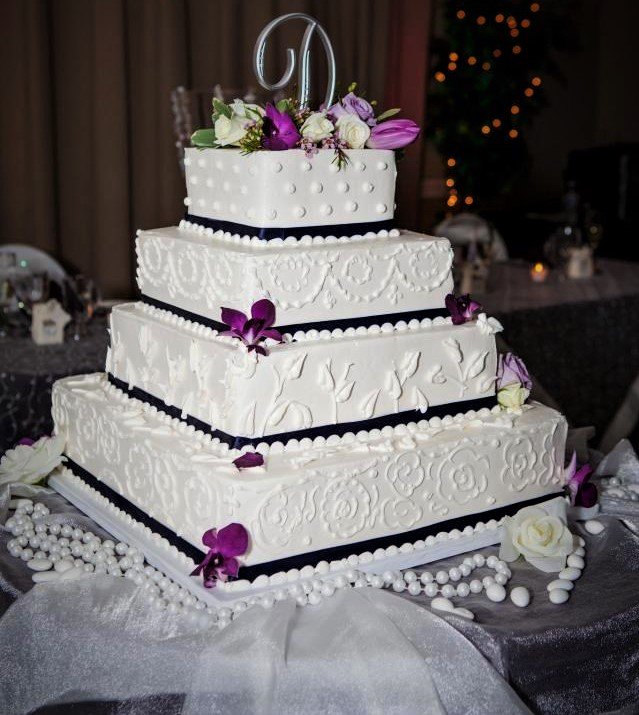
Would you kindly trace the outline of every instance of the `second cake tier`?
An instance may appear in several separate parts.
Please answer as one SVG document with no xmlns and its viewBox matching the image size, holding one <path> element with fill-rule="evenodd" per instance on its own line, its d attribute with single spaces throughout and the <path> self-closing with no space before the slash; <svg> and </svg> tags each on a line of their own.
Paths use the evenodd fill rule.
<svg viewBox="0 0 639 715">
<path fill-rule="evenodd" d="M 286 336 L 287 342 L 268 346 L 269 354 L 263 357 L 248 351 L 242 342 L 144 303 L 136 303 L 115 307 L 111 319 L 111 342 L 107 370 L 115 384 L 136 396 L 192 423 L 198 428 L 215 434 L 231 445 L 258 444 L 262 437 L 268 442 L 369 429 L 487 406 L 494 403 L 497 360 L 494 333 L 499 323 L 482 315 L 477 321 L 456 327 L 446 318 L 321 332 L 313 331 Z"/>
</svg>

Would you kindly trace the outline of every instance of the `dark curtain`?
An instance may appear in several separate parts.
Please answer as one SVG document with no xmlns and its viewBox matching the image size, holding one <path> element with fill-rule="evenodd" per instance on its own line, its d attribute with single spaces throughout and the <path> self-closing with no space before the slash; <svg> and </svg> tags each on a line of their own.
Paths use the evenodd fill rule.
<svg viewBox="0 0 639 715">
<path fill-rule="evenodd" d="M 210 88 L 216 84 L 235 88 L 256 85 L 250 65 L 253 44 L 260 29 L 272 18 L 290 11 L 307 11 L 325 25 L 334 45 L 342 89 L 355 78 L 371 97 L 383 99 L 390 0 L 57 0 L 1 0 L 0 57 L 3 96 L 0 118 L 0 243 L 17 242 L 38 246 L 96 279 L 106 296 L 126 296 L 134 293 L 134 230 L 175 224 L 183 211 L 184 184 L 177 163 L 169 92 L 176 86 Z M 268 67 L 274 79 L 280 75 L 285 46 L 298 47 L 303 27 L 293 23 L 280 30 L 267 55 Z"/>
</svg>

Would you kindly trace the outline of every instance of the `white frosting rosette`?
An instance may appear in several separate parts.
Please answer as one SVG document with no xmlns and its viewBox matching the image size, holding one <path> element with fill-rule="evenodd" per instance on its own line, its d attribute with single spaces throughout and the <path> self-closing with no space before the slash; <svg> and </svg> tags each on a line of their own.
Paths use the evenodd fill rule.
<svg viewBox="0 0 639 715">
<path fill-rule="evenodd" d="M 566 501 L 560 497 L 545 504 L 523 508 L 512 517 L 505 517 L 503 524 L 503 532 L 499 557 L 505 561 L 513 562 L 521 555 L 533 566 L 544 572 L 559 572 L 565 567 L 567 556 L 574 550 L 574 538 L 567 525 L 566 516 Z"/>
<path fill-rule="evenodd" d="M 31 445 L 20 444 L 6 452 L 0 461 L 0 486 L 15 482 L 21 482 L 27 484 L 36 484 L 49 475 L 63 460 L 62 452 L 65 444 L 64 435 L 57 435 L 52 437 L 42 437 Z"/>
</svg>

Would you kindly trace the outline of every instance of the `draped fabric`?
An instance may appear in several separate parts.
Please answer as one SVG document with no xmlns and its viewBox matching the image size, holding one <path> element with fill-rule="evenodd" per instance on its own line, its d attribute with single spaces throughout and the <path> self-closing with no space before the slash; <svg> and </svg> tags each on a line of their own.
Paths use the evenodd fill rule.
<svg viewBox="0 0 639 715">
<path fill-rule="evenodd" d="M 222 87 L 243 88 L 257 85 L 251 69 L 252 48 L 259 30 L 273 17 L 292 11 L 306 11 L 324 23 L 334 45 L 342 89 L 355 78 L 371 97 L 383 99 L 390 0 L 105 0 L 3 0 L 0 27 L 0 65 L 2 69 L 3 106 L 0 115 L 0 243 L 17 242 L 39 246 L 96 279 L 106 296 L 127 296 L 134 291 L 135 258 L 133 237 L 136 229 L 175 224 L 183 210 L 184 186 L 177 159 L 170 102 L 170 91 L 178 85 L 207 90 L 219 83 Z M 275 80 L 282 72 L 286 46 L 298 47 L 303 25 L 294 22 L 277 31 L 266 57 L 267 76 Z M 316 81 L 323 87 L 320 59 Z"/>
</svg>

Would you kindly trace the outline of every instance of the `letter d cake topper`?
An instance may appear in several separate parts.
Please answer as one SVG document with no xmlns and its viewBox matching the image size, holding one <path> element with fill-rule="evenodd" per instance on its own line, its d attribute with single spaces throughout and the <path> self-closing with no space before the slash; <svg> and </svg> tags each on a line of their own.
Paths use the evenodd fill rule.
<svg viewBox="0 0 639 715">
<path fill-rule="evenodd" d="M 253 60 L 255 74 L 261 86 L 268 90 L 274 91 L 284 88 L 291 80 L 296 64 L 296 53 L 294 49 L 287 47 L 287 59 L 286 68 L 280 80 L 274 83 L 267 82 L 264 76 L 264 56 L 268 37 L 275 28 L 289 20 L 304 20 L 307 24 L 302 40 L 299 51 L 298 84 L 298 99 L 300 107 L 308 107 L 310 88 L 310 46 L 315 30 L 317 30 L 325 50 L 328 68 L 327 88 L 324 103 L 325 108 L 331 106 L 335 90 L 335 76 L 336 70 L 334 52 L 329 38 L 324 28 L 312 17 L 304 13 L 289 13 L 273 20 L 266 25 L 259 35 L 255 44 Z"/>
</svg>

